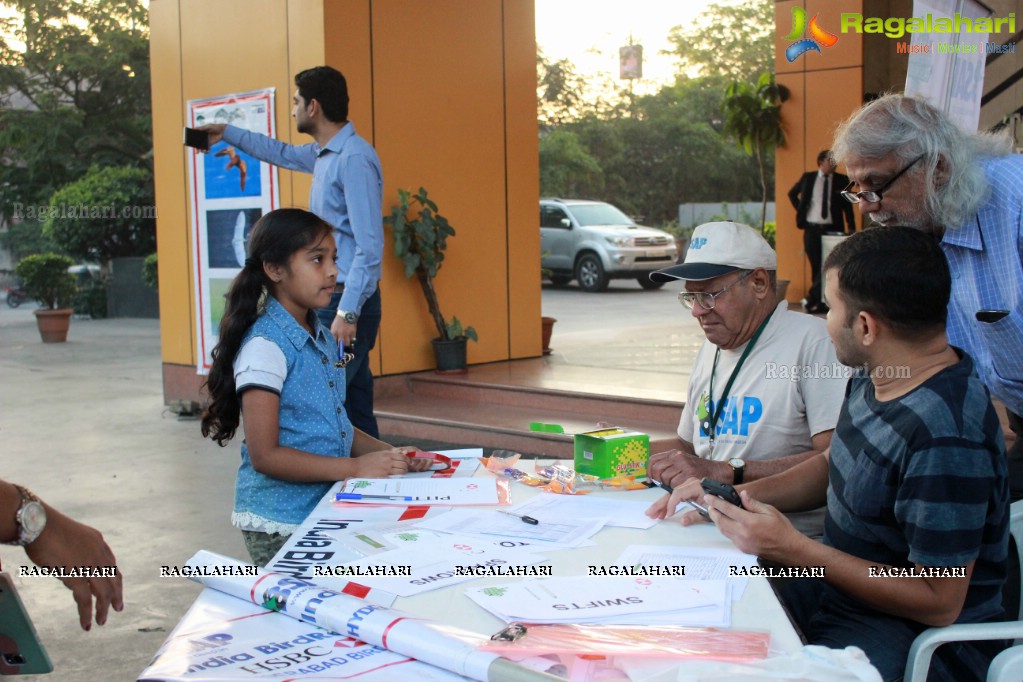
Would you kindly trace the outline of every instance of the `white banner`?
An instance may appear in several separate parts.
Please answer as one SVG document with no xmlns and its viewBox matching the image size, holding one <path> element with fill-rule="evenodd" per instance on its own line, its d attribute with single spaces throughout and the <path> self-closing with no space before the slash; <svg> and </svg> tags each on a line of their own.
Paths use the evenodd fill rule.
<svg viewBox="0 0 1023 682">
<path fill-rule="evenodd" d="M 913 33 L 905 89 L 905 95 L 919 95 L 945 113 L 964 130 L 976 132 L 979 122 L 986 55 L 985 47 L 990 33 L 974 31 L 972 24 L 974 19 L 991 16 L 991 12 L 974 0 L 914 0 L 913 17 L 931 16 L 937 18 L 969 20 L 971 30 L 952 33 Z"/>
</svg>

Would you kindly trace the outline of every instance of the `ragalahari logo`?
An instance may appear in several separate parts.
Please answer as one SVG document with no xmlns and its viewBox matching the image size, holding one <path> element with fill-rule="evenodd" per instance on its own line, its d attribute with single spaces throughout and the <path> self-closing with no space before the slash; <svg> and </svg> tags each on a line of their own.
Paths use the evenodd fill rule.
<svg viewBox="0 0 1023 682">
<path fill-rule="evenodd" d="M 784 39 L 791 41 L 796 41 L 787 48 L 785 52 L 787 60 L 791 63 L 800 56 L 811 50 L 821 53 L 821 46 L 830 47 L 836 44 L 838 40 L 838 36 L 827 31 L 818 24 L 816 13 L 807 26 L 805 9 L 795 6 L 792 10 L 792 30 Z M 802 38 L 807 31 L 810 37 Z"/>
</svg>

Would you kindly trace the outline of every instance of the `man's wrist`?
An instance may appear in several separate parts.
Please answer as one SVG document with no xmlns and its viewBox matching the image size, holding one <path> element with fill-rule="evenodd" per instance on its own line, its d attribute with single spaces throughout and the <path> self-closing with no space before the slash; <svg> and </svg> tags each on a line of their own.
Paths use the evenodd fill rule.
<svg viewBox="0 0 1023 682">
<path fill-rule="evenodd" d="M 346 311 L 339 308 L 336 312 L 336 316 L 342 318 L 346 322 L 350 324 L 356 324 L 358 320 L 359 316 L 357 312 L 351 311 Z"/>
</svg>

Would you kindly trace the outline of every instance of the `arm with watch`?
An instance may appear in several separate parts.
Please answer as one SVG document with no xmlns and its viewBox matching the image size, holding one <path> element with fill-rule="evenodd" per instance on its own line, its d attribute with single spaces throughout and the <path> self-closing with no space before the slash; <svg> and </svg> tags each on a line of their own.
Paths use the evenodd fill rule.
<svg viewBox="0 0 1023 682">
<path fill-rule="evenodd" d="M 80 624 L 83 630 L 90 630 L 94 612 L 96 624 L 104 625 L 111 605 L 117 611 L 123 610 L 122 578 L 116 567 L 116 559 L 100 532 L 65 515 L 43 502 L 26 488 L 0 480 L 0 543 L 22 546 L 30 560 L 39 567 L 65 568 L 67 573 L 84 567 L 98 569 L 99 577 L 65 577 L 59 578 L 72 592 L 78 609 Z"/>
<path fill-rule="evenodd" d="M 812 449 L 802 453 L 768 459 L 749 460 L 742 458 L 733 458 L 721 461 L 702 458 L 696 455 L 692 443 L 678 439 L 679 448 L 651 455 L 649 468 L 651 477 L 678 488 L 691 478 L 699 479 L 706 478 L 736 485 L 772 475 L 788 469 L 829 448 L 833 430 L 827 430 L 813 435 L 811 439 Z"/>
<path fill-rule="evenodd" d="M 830 445 L 833 429 L 813 435 L 811 439 L 813 449 L 802 453 L 763 460 L 748 460 L 737 458 L 721 461 L 704 459 L 695 455 L 692 444 L 679 439 L 682 445 L 680 449 L 651 456 L 650 477 L 668 484 L 675 491 L 670 495 L 666 494 L 652 504 L 646 512 L 649 517 L 664 519 L 671 516 L 679 502 L 686 500 L 701 500 L 704 494 L 700 481 L 705 478 L 725 483 L 735 486 L 770 476 L 789 469 L 826 451 Z"/>
</svg>

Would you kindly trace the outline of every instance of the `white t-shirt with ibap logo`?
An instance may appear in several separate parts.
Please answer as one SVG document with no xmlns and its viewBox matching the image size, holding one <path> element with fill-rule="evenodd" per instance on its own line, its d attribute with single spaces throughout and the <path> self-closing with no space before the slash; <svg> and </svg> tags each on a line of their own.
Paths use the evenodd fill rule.
<svg viewBox="0 0 1023 682">
<path fill-rule="evenodd" d="M 853 370 L 839 363 L 823 319 L 789 310 L 787 302 L 781 302 L 735 378 L 716 425 L 714 444 L 702 426 L 707 422 L 706 410 L 699 407 L 708 394 L 716 346 L 706 340 L 695 358 L 686 401 L 678 428 L 679 438 L 692 443 L 697 456 L 720 461 L 737 457 L 746 460 L 761 460 L 802 453 L 812 448 L 812 436 L 835 428 L 844 397 L 847 381 Z M 714 377 L 714 393 L 709 406 L 715 407 L 746 345 L 733 349 L 721 351 Z"/>
</svg>

